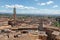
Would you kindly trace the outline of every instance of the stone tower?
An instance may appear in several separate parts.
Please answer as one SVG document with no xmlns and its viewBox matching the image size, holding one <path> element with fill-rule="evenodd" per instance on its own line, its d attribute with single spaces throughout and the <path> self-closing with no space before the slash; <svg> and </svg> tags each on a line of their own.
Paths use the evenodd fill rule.
<svg viewBox="0 0 60 40">
<path fill-rule="evenodd" d="M 43 24 L 43 19 L 40 19 L 40 22 L 38 28 L 39 31 L 44 31 Z"/>
<path fill-rule="evenodd" d="M 13 11 L 13 20 L 9 20 L 8 22 L 8 26 L 9 25 L 13 26 L 11 27 L 16 26 L 16 8 L 14 6 Z"/>
<path fill-rule="evenodd" d="M 14 6 L 13 11 L 13 16 L 14 22 L 13 24 L 15 27 L 16 23 L 16 8 Z"/>
<path fill-rule="evenodd" d="M 16 20 L 16 8 L 14 6 L 13 11 L 13 19 Z"/>
</svg>

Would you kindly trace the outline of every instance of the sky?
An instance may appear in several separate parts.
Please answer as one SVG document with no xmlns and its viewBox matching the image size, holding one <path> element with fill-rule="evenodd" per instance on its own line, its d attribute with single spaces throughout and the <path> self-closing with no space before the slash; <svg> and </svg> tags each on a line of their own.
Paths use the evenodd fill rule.
<svg viewBox="0 0 60 40">
<path fill-rule="evenodd" d="M 16 12 L 19 14 L 60 14 L 60 0 L 0 0 L 0 12 L 5 13 L 13 13 L 13 8 L 15 7 L 16 8 Z"/>
</svg>

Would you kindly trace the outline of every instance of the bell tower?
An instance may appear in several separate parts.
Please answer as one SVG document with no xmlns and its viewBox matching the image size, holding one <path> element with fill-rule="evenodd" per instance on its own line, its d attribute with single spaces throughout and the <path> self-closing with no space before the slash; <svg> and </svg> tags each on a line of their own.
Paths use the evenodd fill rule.
<svg viewBox="0 0 60 40">
<path fill-rule="evenodd" d="M 41 17 L 40 22 L 38 28 L 39 31 L 44 31 L 43 24 L 43 19 Z"/>
<path fill-rule="evenodd" d="M 16 24 L 16 8 L 14 6 L 13 11 L 13 18 L 14 22 L 13 23 L 15 27 Z"/>
<path fill-rule="evenodd" d="M 13 11 L 13 19 L 16 20 L 16 8 L 14 6 Z"/>
</svg>

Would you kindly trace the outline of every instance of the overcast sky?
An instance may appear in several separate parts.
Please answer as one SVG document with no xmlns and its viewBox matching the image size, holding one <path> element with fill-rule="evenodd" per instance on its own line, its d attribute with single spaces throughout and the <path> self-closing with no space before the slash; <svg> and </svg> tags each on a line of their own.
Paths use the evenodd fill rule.
<svg viewBox="0 0 60 40">
<path fill-rule="evenodd" d="M 0 12 L 9 13 L 13 13 L 13 9 L 15 5 L 17 13 L 22 14 L 20 13 L 30 14 L 28 13 L 33 14 L 60 14 L 60 0 L 0 0 Z"/>
</svg>

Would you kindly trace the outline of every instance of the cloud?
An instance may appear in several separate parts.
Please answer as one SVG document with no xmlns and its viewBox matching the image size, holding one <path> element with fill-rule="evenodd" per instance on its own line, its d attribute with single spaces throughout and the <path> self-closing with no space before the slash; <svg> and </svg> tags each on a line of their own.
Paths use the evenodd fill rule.
<svg viewBox="0 0 60 40">
<path fill-rule="evenodd" d="M 42 6 L 46 5 L 46 3 L 36 3 L 41 6 Z"/>
<path fill-rule="evenodd" d="M 55 3 L 53 1 L 49 1 L 45 4 L 49 5 Z"/>
<path fill-rule="evenodd" d="M 41 3 L 37 3 L 37 5 L 44 6 L 50 5 L 54 4 L 54 1 L 49 1 L 47 2 L 42 3 L 44 2 Z M 53 8 L 55 8 L 60 7 L 58 5 L 54 5 Z"/>
<path fill-rule="evenodd" d="M 35 9 L 37 8 L 31 7 L 23 7 L 26 9 Z"/>
<path fill-rule="evenodd" d="M 54 5 L 53 8 L 55 8 L 60 7 L 58 5 Z"/>
<path fill-rule="evenodd" d="M 41 6 L 45 5 L 49 5 L 55 3 L 53 1 L 49 1 L 47 2 L 42 3 L 44 2 L 41 3 L 37 3 L 37 5 L 41 5 Z"/>
<path fill-rule="evenodd" d="M 46 3 L 41 3 L 41 5 L 46 5 Z"/>
<path fill-rule="evenodd" d="M 34 7 L 27 6 L 21 5 L 16 4 L 14 5 L 6 5 L 2 7 L 9 8 L 14 8 L 15 7 L 19 9 L 37 9 Z"/>
<path fill-rule="evenodd" d="M 13 5 L 5 5 L 6 8 L 13 8 L 15 6 Z"/>
</svg>

